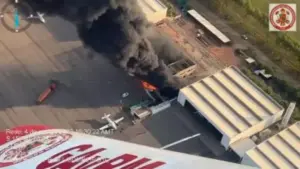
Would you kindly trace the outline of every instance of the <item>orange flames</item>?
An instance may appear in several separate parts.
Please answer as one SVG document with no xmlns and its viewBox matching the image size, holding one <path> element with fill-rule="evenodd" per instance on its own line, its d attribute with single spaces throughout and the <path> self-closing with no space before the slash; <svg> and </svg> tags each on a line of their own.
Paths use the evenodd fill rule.
<svg viewBox="0 0 300 169">
<path fill-rule="evenodd" d="M 144 81 L 141 81 L 142 83 L 143 88 L 150 91 L 154 91 L 158 89 L 154 86 Z"/>
</svg>

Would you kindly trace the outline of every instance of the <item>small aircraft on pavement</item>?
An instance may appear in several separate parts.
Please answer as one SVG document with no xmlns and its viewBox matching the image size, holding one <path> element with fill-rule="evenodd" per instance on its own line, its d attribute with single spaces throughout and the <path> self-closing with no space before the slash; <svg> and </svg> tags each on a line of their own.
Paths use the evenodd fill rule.
<svg viewBox="0 0 300 169">
<path fill-rule="evenodd" d="M 117 130 L 118 128 L 119 123 L 124 120 L 124 117 L 122 117 L 116 120 L 111 120 L 110 115 L 111 114 L 106 114 L 101 118 L 104 119 L 108 122 L 108 124 L 100 128 L 100 132 L 101 131 L 111 128 L 114 130 Z"/>
<path fill-rule="evenodd" d="M 32 14 L 27 17 L 27 19 L 37 19 L 41 21 L 42 23 L 46 23 L 46 21 L 44 17 L 45 13 L 36 12 L 36 15 L 34 15 Z"/>
<path fill-rule="evenodd" d="M 44 17 L 45 13 L 43 13 L 36 11 L 38 12 L 34 12 L 37 14 L 30 14 L 26 19 L 28 20 L 33 19 L 37 19 L 41 21 L 42 23 L 46 23 L 46 21 Z M 15 0 L 16 5 L 18 2 L 19 4 L 19 0 Z"/>
</svg>

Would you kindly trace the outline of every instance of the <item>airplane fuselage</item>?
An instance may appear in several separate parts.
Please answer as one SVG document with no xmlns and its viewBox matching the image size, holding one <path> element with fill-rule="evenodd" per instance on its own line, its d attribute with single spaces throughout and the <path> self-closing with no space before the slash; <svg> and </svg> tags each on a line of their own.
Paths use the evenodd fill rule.
<svg viewBox="0 0 300 169">
<path fill-rule="evenodd" d="M 117 130 L 117 126 L 116 123 L 109 118 L 106 118 L 106 119 L 109 123 L 110 126 L 115 130 Z"/>
</svg>

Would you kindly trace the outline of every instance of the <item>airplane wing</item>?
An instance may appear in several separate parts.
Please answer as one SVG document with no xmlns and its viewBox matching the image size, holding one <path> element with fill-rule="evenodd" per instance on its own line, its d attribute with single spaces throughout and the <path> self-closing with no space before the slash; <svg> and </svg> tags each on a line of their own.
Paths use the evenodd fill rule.
<svg viewBox="0 0 300 169">
<path fill-rule="evenodd" d="M 124 117 L 122 117 L 114 121 L 116 124 L 120 123 L 123 119 L 124 121 Z"/>
<path fill-rule="evenodd" d="M 105 130 L 111 127 L 110 126 L 109 124 L 108 124 L 104 126 L 99 129 L 100 131 Z"/>
</svg>

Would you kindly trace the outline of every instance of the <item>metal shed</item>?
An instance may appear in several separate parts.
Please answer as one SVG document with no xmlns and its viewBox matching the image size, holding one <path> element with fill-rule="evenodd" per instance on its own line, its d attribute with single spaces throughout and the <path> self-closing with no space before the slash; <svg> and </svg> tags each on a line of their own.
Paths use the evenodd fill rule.
<svg viewBox="0 0 300 169">
<path fill-rule="evenodd" d="M 222 135 L 221 143 L 227 150 L 232 143 L 242 139 L 247 138 L 263 130 L 275 122 L 281 119 L 284 110 L 285 109 L 264 92 L 242 73 L 237 67 L 231 66 L 199 81 L 185 87 L 180 90 L 178 98 L 178 102 L 182 105 L 185 106 L 187 102 L 195 108 L 202 117 L 206 118 Z"/>
<path fill-rule="evenodd" d="M 297 122 L 289 127 L 268 139 L 263 142 L 251 150 L 247 151 L 242 161 L 242 164 L 258 167 L 262 169 L 300 169 L 300 122 Z"/>
<path fill-rule="evenodd" d="M 231 40 L 219 30 L 207 20 L 196 11 L 192 9 L 193 10 L 188 10 L 188 14 L 190 15 L 203 26 L 210 32 L 218 38 L 221 42 L 225 44 L 230 42 Z"/>
</svg>

